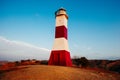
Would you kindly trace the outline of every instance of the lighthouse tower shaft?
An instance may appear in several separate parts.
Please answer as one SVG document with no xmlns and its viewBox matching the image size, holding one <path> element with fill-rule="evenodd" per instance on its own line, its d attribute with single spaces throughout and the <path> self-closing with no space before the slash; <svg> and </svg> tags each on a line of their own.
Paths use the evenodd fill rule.
<svg viewBox="0 0 120 80">
<path fill-rule="evenodd" d="M 67 25 L 68 15 L 66 14 L 66 10 L 62 8 L 61 8 L 55 12 L 56 21 L 55 34 L 55 39 L 52 51 L 51 52 L 50 58 L 48 64 L 51 65 L 55 65 L 68 66 L 72 66 L 72 62 L 70 58 L 70 54 L 68 46 L 68 32 Z"/>
</svg>

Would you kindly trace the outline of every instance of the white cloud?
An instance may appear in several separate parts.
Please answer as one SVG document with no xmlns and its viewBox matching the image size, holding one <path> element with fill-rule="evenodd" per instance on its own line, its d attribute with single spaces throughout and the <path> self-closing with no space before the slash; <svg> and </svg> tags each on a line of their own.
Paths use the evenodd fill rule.
<svg viewBox="0 0 120 80">
<path fill-rule="evenodd" d="M 48 59 L 50 54 L 50 50 L 49 50 L 45 48 L 41 48 L 25 42 L 19 41 L 12 41 L 7 39 L 3 37 L 0 37 L 0 60 L 14 60 L 29 59 L 40 59 L 38 60 L 44 59 Z"/>
</svg>

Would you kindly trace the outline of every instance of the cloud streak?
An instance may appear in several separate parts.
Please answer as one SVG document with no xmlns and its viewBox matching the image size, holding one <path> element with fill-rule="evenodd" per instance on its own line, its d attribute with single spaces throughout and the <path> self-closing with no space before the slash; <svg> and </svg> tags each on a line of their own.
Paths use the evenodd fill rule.
<svg viewBox="0 0 120 80">
<path fill-rule="evenodd" d="M 48 59 L 50 54 L 50 50 L 49 50 L 45 48 L 41 48 L 25 42 L 19 41 L 15 41 L 9 40 L 3 37 L 0 37 L 0 60 L 14 60 L 29 59 L 37 59 L 41 60 L 44 59 Z"/>
</svg>

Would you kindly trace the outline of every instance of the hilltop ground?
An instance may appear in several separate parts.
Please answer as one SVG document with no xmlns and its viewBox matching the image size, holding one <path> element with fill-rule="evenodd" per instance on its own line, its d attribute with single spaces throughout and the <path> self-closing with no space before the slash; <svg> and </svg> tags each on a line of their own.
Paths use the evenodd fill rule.
<svg viewBox="0 0 120 80">
<path fill-rule="evenodd" d="M 29 66 L 24 66 L 24 68 L 14 70 L 10 71 L 4 72 L 1 74 L 0 75 L 0 80 L 118 80 L 120 79 L 120 75 L 118 74 L 109 73 L 105 72 L 101 72 L 93 70 L 79 68 L 69 67 L 55 66 L 39 65 L 27 65 Z"/>
</svg>

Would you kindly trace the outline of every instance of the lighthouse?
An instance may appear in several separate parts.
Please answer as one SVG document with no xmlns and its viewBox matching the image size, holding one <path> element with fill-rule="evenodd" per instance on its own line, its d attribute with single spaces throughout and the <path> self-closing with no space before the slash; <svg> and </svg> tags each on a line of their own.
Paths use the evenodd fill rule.
<svg viewBox="0 0 120 80">
<path fill-rule="evenodd" d="M 53 65 L 68 66 L 72 66 L 72 62 L 70 57 L 70 53 L 68 45 L 68 25 L 67 27 L 68 16 L 65 9 L 63 8 L 58 9 L 55 13 L 56 24 L 55 27 L 55 38 L 52 50 L 50 56 L 49 60 L 48 65 Z"/>
</svg>

